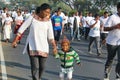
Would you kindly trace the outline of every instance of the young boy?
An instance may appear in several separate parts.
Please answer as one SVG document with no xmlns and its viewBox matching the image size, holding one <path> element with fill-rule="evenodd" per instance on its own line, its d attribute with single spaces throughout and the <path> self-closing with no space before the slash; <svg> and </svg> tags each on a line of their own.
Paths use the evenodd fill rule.
<svg viewBox="0 0 120 80">
<path fill-rule="evenodd" d="M 61 80 L 64 80 L 64 74 L 68 74 L 67 75 L 68 80 L 72 80 L 73 66 L 74 61 L 76 60 L 76 62 L 79 66 L 80 65 L 80 61 L 79 56 L 71 47 L 70 49 L 70 42 L 69 41 L 65 36 L 61 43 L 61 50 L 57 51 L 59 52 L 55 54 L 55 58 L 60 58 L 61 64 L 61 70 L 60 75 L 59 75 Z"/>
</svg>

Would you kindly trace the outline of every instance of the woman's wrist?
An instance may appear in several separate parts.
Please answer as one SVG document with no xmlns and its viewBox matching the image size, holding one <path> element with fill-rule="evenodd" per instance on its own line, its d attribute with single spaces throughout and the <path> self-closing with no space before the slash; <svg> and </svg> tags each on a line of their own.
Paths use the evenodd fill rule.
<svg viewBox="0 0 120 80">
<path fill-rule="evenodd" d="M 20 34 L 19 32 L 15 35 L 20 36 L 21 36 L 21 32 Z"/>
<path fill-rule="evenodd" d="M 110 28 L 113 30 L 117 28 L 117 27 L 118 26 L 114 26 Z"/>
<path fill-rule="evenodd" d="M 53 46 L 53 49 L 57 49 L 57 47 L 55 46 Z"/>
</svg>

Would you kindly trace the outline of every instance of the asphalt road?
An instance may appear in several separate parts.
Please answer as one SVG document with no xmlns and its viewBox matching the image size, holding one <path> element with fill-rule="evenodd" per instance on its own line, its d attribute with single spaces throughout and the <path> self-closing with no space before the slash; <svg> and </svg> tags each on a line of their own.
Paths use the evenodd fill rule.
<svg viewBox="0 0 120 80">
<path fill-rule="evenodd" d="M 1 42 L 0 44 L 2 52 L 0 54 L 1 54 L 0 61 L 0 80 L 32 80 L 31 77 L 30 65 L 29 58 L 27 54 L 22 54 L 22 53 L 25 43 L 27 32 L 26 32 L 22 39 L 21 43 L 16 47 L 18 48 L 13 48 L 11 47 L 11 43 L 8 43 L 4 42 L 1 38 Z M 87 50 L 88 46 L 88 41 L 87 41 L 82 38 L 83 39 L 79 41 L 75 40 L 71 43 L 71 45 L 78 53 L 80 57 L 81 62 L 81 66 L 74 65 L 73 80 L 103 80 L 104 66 L 106 59 L 107 52 L 106 51 L 106 47 L 103 47 L 103 53 L 99 58 L 96 54 L 96 50 L 97 49 L 93 48 L 93 54 L 88 54 Z M 51 46 L 50 49 L 50 54 L 47 60 L 46 64 L 46 68 L 42 78 L 42 80 L 59 80 L 59 76 L 60 66 L 59 59 L 55 59 L 52 55 L 51 50 Z M 113 65 L 113 68 L 111 72 L 110 79 L 111 80 L 115 80 L 115 73 L 114 71 L 116 63 L 116 58 Z M 4 57 L 4 61 L 3 59 Z M 11 41 L 12 43 L 12 40 Z"/>
</svg>

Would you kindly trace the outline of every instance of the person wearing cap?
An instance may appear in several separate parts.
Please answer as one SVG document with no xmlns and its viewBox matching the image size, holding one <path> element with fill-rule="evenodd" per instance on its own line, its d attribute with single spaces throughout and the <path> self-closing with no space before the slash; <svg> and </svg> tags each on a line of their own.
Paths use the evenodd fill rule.
<svg viewBox="0 0 120 80">
<path fill-rule="evenodd" d="M 117 63 L 115 68 L 115 72 L 116 78 L 115 80 L 120 80 L 120 2 L 118 2 L 117 7 L 117 13 L 116 13 L 112 15 L 111 15 L 106 24 L 104 28 L 105 31 L 109 31 L 108 35 L 106 39 L 107 49 L 108 54 L 107 55 L 107 59 L 105 64 L 104 75 L 104 80 L 109 80 L 110 73 L 112 66 L 113 60 L 117 54 Z"/>
<path fill-rule="evenodd" d="M 64 80 L 64 74 L 68 74 L 67 75 L 68 80 L 72 80 L 73 66 L 75 60 L 77 61 L 75 62 L 79 65 L 80 65 L 80 61 L 78 53 L 75 53 L 77 52 L 70 47 L 70 43 L 68 39 L 64 36 L 63 40 L 61 42 L 61 49 L 57 52 L 59 53 L 53 53 L 55 54 L 55 58 L 59 58 L 61 62 L 61 71 L 59 75 L 60 79 L 60 80 Z"/>
</svg>

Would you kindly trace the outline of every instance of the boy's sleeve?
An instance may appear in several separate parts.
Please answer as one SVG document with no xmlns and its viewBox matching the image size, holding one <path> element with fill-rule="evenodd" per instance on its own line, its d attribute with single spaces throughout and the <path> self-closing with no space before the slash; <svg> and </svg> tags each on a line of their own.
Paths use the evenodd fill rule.
<svg viewBox="0 0 120 80">
<path fill-rule="evenodd" d="M 76 61 L 76 63 L 80 63 L 80 59 L 78 53 L 77 54 L 74 50 L 74 57 Z"/>
<path fill-rule="evenodd" d="M 55 54 L 57 55 L 53 56 L 57 59 L 59 58 L 59 54 Z"/>
</svg>

